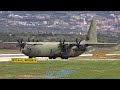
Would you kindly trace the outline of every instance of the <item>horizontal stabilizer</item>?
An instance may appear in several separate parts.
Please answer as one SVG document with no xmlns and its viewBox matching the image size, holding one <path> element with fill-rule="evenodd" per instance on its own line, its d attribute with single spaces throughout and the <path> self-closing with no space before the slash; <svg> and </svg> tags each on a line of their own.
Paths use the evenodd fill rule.
<svg viewBox="0 0 120 90">
<path fill-rule="evenodd" d="M 113 47 L 119 44 L 115 43 L 86 43 L 86 45 L 96 47 Z"/>
<path fill-rule="evenodd" d="M 92 42 L 83 40 L 84 41 L 81 41 L 80 45 L 84 45 L 97 47 L 112 47 L 118 45 L 118 43 L 102 43 L 94 42 L 96 43 Z"/>
</svg>

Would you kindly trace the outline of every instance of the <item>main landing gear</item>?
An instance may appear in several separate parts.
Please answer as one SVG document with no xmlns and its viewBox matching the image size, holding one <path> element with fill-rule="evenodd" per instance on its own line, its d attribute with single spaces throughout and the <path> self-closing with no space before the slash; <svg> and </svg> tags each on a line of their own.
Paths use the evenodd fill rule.
<svg viewBox="0 0 120 90">
<path fill-rule="evenodd" d="M 70 57 L 61 57 L 61 59 L 68 59 Z M 56 59 L 56 57 L 49 57 L 49 59 Z"/>
<path fill-rule="evenodd" d="M 49 59 L 56 59 L 56 57 L 49 57 Z"/>
</svg>

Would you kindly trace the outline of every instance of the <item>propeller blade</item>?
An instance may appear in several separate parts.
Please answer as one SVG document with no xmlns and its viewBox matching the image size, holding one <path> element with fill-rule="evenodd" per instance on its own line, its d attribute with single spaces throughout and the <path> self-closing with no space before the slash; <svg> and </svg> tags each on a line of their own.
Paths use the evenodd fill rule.
<svg viewBox="0 0 120 90">
<path fill-rule="evenodd" d="M 63 45 L 65 42 L 65 38 L 63 41 Z"/>
<path fill-rule="evenodd" d="M 22 38 L 20 43 L 22 43 L 23 39 Z"/>
<path fill-rule="evenodd" d="M 79 42 L 79 45 L 82 40 L 79 40 L 78 44 Z"/>
<path fill-rule="evenodd" d="M 80 45 L 81 39 L 79 42 L 78 39 L 76 39 L 76 45 L 79 49 Z"/>
<path fill-rule="evenodd" d="M 19 42 L 21 41 L 17 40 L 18 43 L 21 43 Z"/>
<path fill-rule="evenodd" d="M 30 38 L 28 38 L 28 42 L 30 42 Z"/>
<path fill-rule="evenodd" d="M 78 43 L 78 39 L 76 39 L 76 43 Z"/>
<path fill-rule="evenodd" d="M 60 46 L 64 51 L 66 47 L 65 40 L 65 38 L 62 42 L 60 39 L 59 43 L 60 41 Z"/>
<path fill-rule="evenodd" d="M 62 44 L 61 40 L 59 40 L 60 44 Z"/>
<path fill-rule="evenodd" d="M 34 38 L 33 41 L 34 43 Z"/>
</svg>

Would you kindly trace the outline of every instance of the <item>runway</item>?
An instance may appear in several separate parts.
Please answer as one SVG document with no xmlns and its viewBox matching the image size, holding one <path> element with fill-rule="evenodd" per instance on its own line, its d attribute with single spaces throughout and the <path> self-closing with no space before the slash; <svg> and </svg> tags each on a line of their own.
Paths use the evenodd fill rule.
<svg viewBox="0 0 120 90">
<path fill-rule="evenodd" d="M 13 58 L 28 58 L 28 56 L 26 56 L 23 54 L 0 54 L 0 62 L 6 61 L 10 61 L 12 57 Z M 107 59 L 94 59 L 84 58 L 87 57 L 92 57 L 93 54 L 84 54 L 80 55 L 77 59 L 78 60 L 109 60 Z M 59 58 L 55 59 L 50 59 L 47 57 L 35 57 L 39 60 L 41 61 L 48 60 L 52 60 L 50 61 L 56 60 L 60 60 L 64 61 L 75 60 L 75 58 L 63 59 Z M 115 56 L 113 55 L 117 56 L 120 56 L 120 54 L 106 54 L 106 56 Z M 120 59 L 108 59 L 111 60 L 120 60 Z M 83 58 L 78 58 L 80 57 L 85 57 Z"/>
<path fill-rule="evenodd" d="M 10 61 L 12 57 L 13 58 L 27 58 L 29 57 L 23 54 L 0 54 L 0 62 L 5 61 Z M 39 61 L 40 60 L 48 60 L 50 58 L 46 57 L 42 57 L 44 58 L 40 57 L 37 57 Z"/>
</svg>

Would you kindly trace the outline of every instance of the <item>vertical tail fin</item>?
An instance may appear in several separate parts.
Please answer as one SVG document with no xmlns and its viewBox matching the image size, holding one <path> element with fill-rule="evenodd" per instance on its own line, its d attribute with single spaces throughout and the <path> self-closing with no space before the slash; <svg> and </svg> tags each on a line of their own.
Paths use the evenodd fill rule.
<svg viewBox="0 0 120 90">
<path fill-rule="evenodd" d="M 92 19 L 90 27 L 85 41 L 84 39 L 80 44 L 83 45 L 81 44 L 89 46 L 90 45 L 91 46 L 104 47 L 112 47 L 119 44 L 115 43 L 101 43 L 97 42 L 97 37 L 96 24 L 95 18 L 93 16 L 93 19 Z"/>
<path fill-rule="evenodd" d="M 94 19 L 92 19 L 90 27 L 86 38 L 86 41 L 88 41 L 92 43 L 97 43 L 97 39 L 96 26 L 96 21 L 94 17 L 92 18 Z"/>
</svg>

